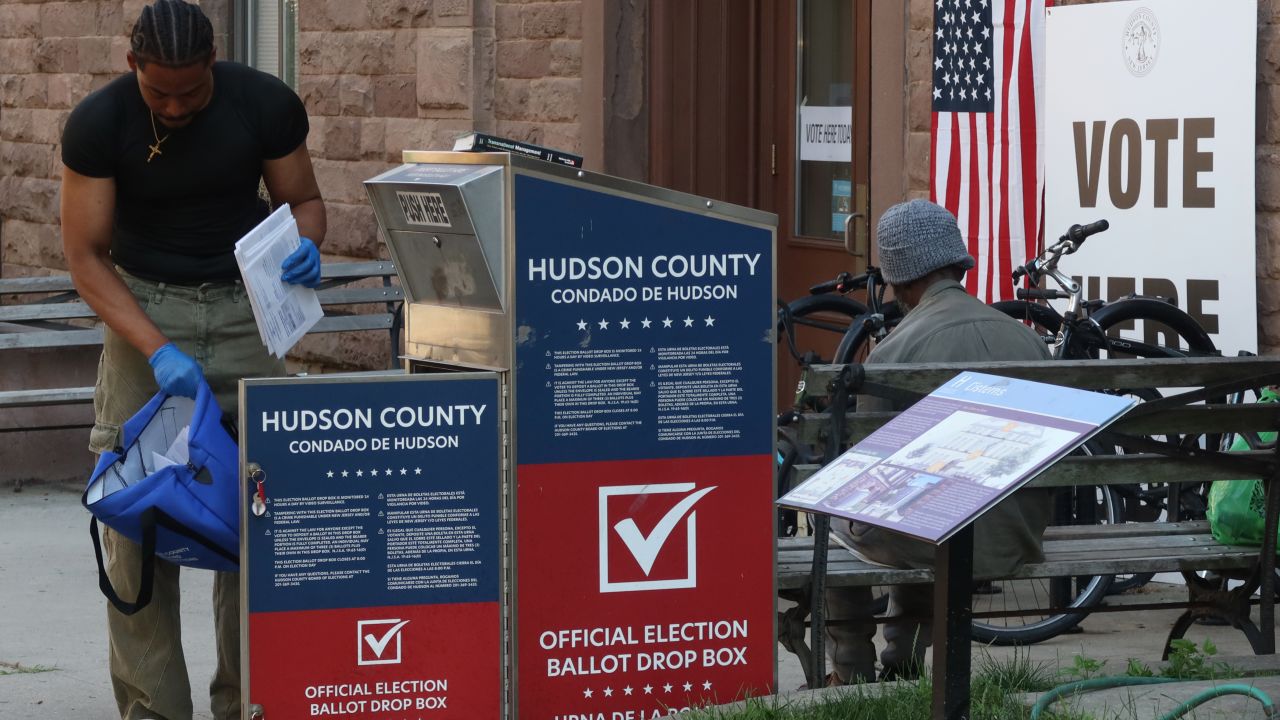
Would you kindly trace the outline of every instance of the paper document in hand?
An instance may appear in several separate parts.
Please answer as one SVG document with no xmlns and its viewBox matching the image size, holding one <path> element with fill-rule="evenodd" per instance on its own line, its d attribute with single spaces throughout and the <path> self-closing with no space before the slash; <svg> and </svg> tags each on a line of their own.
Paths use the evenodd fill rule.
<svg viewBox="0 0 1280 720">
<path fill-rule="evenodd" d="M 263 343 L 273 355 L 283 358 L 293 346 L 324 314 L 314 289 L 283 282 L 281 278 L 283 261 L 300 246 L 299 230 L 288 205 L 283 205 L 236 243 L 235 255 L 251 304 Z"/>
<path fill-rule="evenodd" d="M 778 500 L 778 504 L 838 516 L 904 533 L 933 543 L 942 542 L 1135 405 L 1135 399 L 973 372 L 963 372 L 893 419 Z"/>
</svg>

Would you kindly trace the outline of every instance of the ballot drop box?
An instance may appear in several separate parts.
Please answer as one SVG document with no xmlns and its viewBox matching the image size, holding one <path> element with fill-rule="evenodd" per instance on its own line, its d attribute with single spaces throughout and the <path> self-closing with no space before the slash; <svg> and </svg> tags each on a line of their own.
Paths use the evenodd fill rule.
<svg viewBox="0 0 1280 720">
<path fill-rule="evenodd" d="M 332 523 L 371 536 L 364 544 L 334 534 L 317 542 L 350 543 L 385 567 L 348 584 L 272 587 L 261 610 L 315 615 L 336 633 L 332 651 L 351 679 L 374 673 L 384 682 L 419 681 L 419 685 L 369 686 L 401 690 L 402 708 L 374 712 L 320 696 L 363 681 L 312 679 L 306 666 L 296 668 L 304 718 L 321 701 L 353 718 L 512 717 L 522 720 L 633 720 L 773 692 L 776 663 L 774 569 L 775 215 L 507 153 L 405 152 L 402 165 L 365 182 L 405 295 L 405 376 L 371 393 L 339 380 L 304 395 L 315 413 L 340 401 L 333 388 L 351 389 L 342 406 L 372 407 L 377 432 L 384 412 L 395 426 L 403 411 L 412 427 L 383 432 L 393 445 L 347 466 L 337 454 L 314 466 L 315 484 L 367 499 L 326 506 L 335 514 L 369 511 L 370 521 Z M 500 411 L 454 415 L 496 425 L 421 426 L 418 407 L 472 408 L 494 402 Z M 456 448 L 395 447 L 395 437 L 460 435 Z M 389 472 L 396 496 L 395 521 L 374 522 L 394 509 L 361 483 L 387 483 Z M 487 458 L 470 454 L 464 430 L 495 438 Z M 433 682 L 448 707 L 417 707 Z M 429 378 L 430 401 L 409 397 L 417 378 Z M 327 472 L 366 472 L 334 484 Z M 283 618 L 275 630 L 281 643 L 293 631 Z M 347 572 L 342 566 L 319 565 L 305 572 Z M 470 694 L 493 686 L 490 705 Z M 388 659 L 397 648 L 398 665 L 359 665 Z M 276 550 L 274 573 L 291 560 Z M 440 393 L 456 382 L 461 397 Z M 246 535 L 256 538 L 251 512 Z M 266 467 L 268 498 L 274 472 Z"/>
<path fill-rule="evenodd" d="M 245 482 L 241 532 L 242 683 L 246 720 L 461 718 L 501 717 L 503 710 L 502 536 L 501 532 L 503 381 L 498 373 L 431 375 L 356 374 L 241 381 L 240 445 Z"/>
</svg>

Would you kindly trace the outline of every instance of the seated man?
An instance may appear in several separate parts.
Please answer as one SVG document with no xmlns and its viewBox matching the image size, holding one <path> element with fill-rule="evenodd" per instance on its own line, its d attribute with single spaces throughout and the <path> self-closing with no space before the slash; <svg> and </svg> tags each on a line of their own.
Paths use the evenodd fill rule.
<svg viewBox="0 0 1280 720">
<path fill-rule="evenodd" d="M 866 363 L 907 363 L 1050 359 L 1045 343 L 1035 332 L 969 295 L 960 281 L 975 264 L 960 234 L 956 219 L 944 208 L 920 199 L 890 207 L 880 219 L 876 231 L 881 271 L 906 315 L 902 321 L 870 354 Z M 975 530 L 974 571 L 977 576 L 1010 574 L 1025 563 L 1042 560 L 1042 539 L 1051 511 L 1048 490 L 1024 488 L 979 518 Z M 863 587 L 827 589 L 826 602 L 832 621 L 853 621 L 828 628 L 834 671 L 842 683 L 875 680 L 875 625 L 870 619 L 871 589 Z M 882 679 L 917 676 L 931 635 L 932 585 L 894 586 L 890 592 L 890 621 L 885 624 L 886 647 L 881 655 Z M 869 560 L 893 567 L 930 568 L 935 560 L 935 546 L 872 526 L 833 518 L 832 539 Z M 858 411 L 904 410 L 878 397 L 858 396 Z"/>
</svg>

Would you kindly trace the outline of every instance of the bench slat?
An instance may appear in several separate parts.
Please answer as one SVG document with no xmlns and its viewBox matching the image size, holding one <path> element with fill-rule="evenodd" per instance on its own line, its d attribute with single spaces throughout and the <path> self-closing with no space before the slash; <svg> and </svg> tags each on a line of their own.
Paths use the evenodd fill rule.
<svg viewBox="0 0 1280 720">
<path fill-rule="evenodd" d="M 0 408 L 17 407 L 27 407 L 85 403 L 93 400 L 94 387 L 82 387 L 80 388 L 65 388 L 0 391 Z"/>
<path fill-rule="evenodd" d="M 74 290 L 74 286 L 69 276 L 65 275 L 53 275 L 55 276 L 11 278 L 0 279 L 0 294 L 16 294 L 54 292 L 65 292 Z"/>
<path fill-rule="evenodd" d="M 81 301 L 42 304 L 38 303 L 0 306 L 0 322 L 16 322 L 59 319 L 88 318 L 96 317 L 96 313 L 85 303 Z M 403 299 L 403 292 L 398 286 L 373 288 L 338 288 L 318 291 L 319 302 L 324 306 L 381 302 L 396 302 Z"/>
<path fill-rule="evenodd" d="M 96 313 L 85 303 L 81 301 L 58 303 L 37 303 L 0 306 L 0 322 L 14 322 L 40 320 L 81 318 L 95 317 Z"/>
<path fill-rule="evenodd" d="M 1204 534 L 1209 532 L 1208 521 L 1196 520 L 1195 521 L 1126 523 L 1118 525 L 1060 525 L 1047 527 L 1044 537 L 1046 541 L 1109 537 L 1159 536 L 1169 535 Z M 778 547 L 780 551 L 793 551 L 812 552 L 814 544 L 812 536 L 779 538 Z"/>
<path fill-rule="evenodd" d="M 1166 483 L 1171 478 L 1184 477 L 1189 467 L 1187 460 L 1149 454 L 1121 455 L 1065 458 L 1028 481 L 1027 487 L 1049 487 L 1123 485 L 1146 483 Z M 1249 473 L 1229 467 L 1217 467 L 1214 460 L 1206 458 L 1195 465 L 1195 482 L 1208 481 L 1252 479 Z M 1275 460 L 1275 453 L 1266 450 L 1233 452 L 1231 456 L 1270 463 Z M 821 469 L 821 465 L 795 465 L 796 485 Z"/>
<path fill-rule="evenodd" d="M 1166 409 L 1157 414 L 1129 419 L 1122 418 L 1107 427 L 1108 431 L 1143 436 L 1177 434 L 1199 434 L 1280 429 L 1280 405 L 1272 402 L 1234 405 L 1200 405 Z M 898 414 L 886 412 L 862 413 L 852 412 L 846 415 L 846 444 L 854 444 L 862 440 Z M 806 413 L 796 427 L 799 442 L 820 446 L 825 440 L 829 425 L 826 414 Z"/>
<path fill-rule="evenodd" d="M 317 294 L 321 305 L 357 304 L 379 302 L 396 302 L 403 299 L 403 292 L 399 286 L 391 286 L 387 287 L 365 288 L 339 288 L 320 290 Z"/>
<path fill-rule="evenodd" d="M 388 277 L 397 275 L 393 261 L 385 260 L 377 261 L 322 264 L 321 270 L 322 278 L 327 280 L 347 278 Z"/>
<path fill-rule="evenodd" d="M 1201 386 L 1230 382 L 1249 377 L 1280 374 L 1280 357 L 1249 357 L 1172 358 L 1162 359 L 1055 360 L 1050 363 L 1042 361 L 1001 361 L 964 363 L 868 364 L 861 366 L 866 382 L 927 394 L 965 370 L 1021 378 L 1086 389 L 1141 387 L 1182 387 L 1189 381 Z M 841 365 L 814 365 L 805 380 L 812 396 L 821 395 L 840 371 Z"/>
<path fill-rule="evenodd" d="M 1257 559 L 1258 548 L 1221 545 L 1210 534 L 1205 521 L 1186 521 L 1175 523 L 1128 523 L 1120 525 L 1066 526 L 1047 528 L 1044 546 L 1046 561 L 1025 565 L 1012 579 L 1024 579 L 1063 576 L 1215 569 L 1220 570 L 1250 568 Z M 861 561 L 834 543 L 828 553 L 828 584 L 835 586 L 906 584 L 932 581 L 932 571 L 886 568 Z M 811 574 L 813 538 L 781 538 L 778 543 L 778 585 L 785 590 L 803 587 Z"/>
<path fill-rule="evenodd" d="M 91 329 L 0 333 L 0 350 L 9 349 L 48 348 L 98 345 L 102 343 L 103 334 L 100 328 Z"/>
</svg>

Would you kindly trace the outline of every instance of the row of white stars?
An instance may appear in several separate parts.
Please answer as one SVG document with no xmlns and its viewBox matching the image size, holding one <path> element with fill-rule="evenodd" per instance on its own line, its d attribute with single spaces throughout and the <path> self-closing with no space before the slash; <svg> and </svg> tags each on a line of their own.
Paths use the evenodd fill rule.
<svg viewBox="0 0 1280 720">
<path fill-rule="evenodd" d="M 953 55 L 958 52 L 960 52 L 966 55 L 972 54 L 979 57 L 984 56 L 983 49 L 978 43 L 968 44 L 963 43 L 955 44 L 947 43 L 942 48 L 943 52 L 948 55 Z"/>
<path fill-rule="evenodd" d="M 933 99 L 940 99 L 943 91 L 939 88 L 933 89 Z M 961 88 L 960 95 L 961 99 L 965 100 L 969 99 L 967 90 Z M 951 88 L 949 92 L 949 99 L 955 100 L 956 92 L 955 88 Z M 985 92 L 987 101 L 992 100 L 992 91 L 988 88 Z M 975 88 L 972 92 L 974 101 L 978 99 L 978 90 Z"/>
<path fill-rule="evenodd" d="M 966 38 L 970 40 L 975 39 L 974 28 L 970 26 L 965 28 L 955 27 L 949 31 L 940 26 L 935 30 L 936 39 L 943 40 L 949 35 L 957 42 L 957 48 L 961 43 L 958 42 Z M 981 30 L 983 40 L 989 39 L 992 31 L 984 24 Z"/>
<path fill-rule="evenodd" d="M 960 73 L 964 71 L 965 59 L 959 59 L 959 70 L 955 69 L 956 59 L 945 60 L 941 58 L 935 58 L 935 70 L 941 70 L 946 64 L 955 74 L 948 77 L 953 77 L 957 82 L 962 79 Z M 970 71 L 976 71 L 977 67 L 976 60 L 971 57 L 968 61 Z M 988 57 L 984 59 L 984 69 L 990 71 L 991 59 Z M 985 82 L 979 74 L 980 82 Z M 946 81 L 950 84 L 950 79 Z"/>
<path fill-rule="evenodd" d="M 612 697 L 614 693 L 613 687 L 606 687 L 601 690 L 601 694 L 605 697 Z M 634 694 L 635 688 L 626 685 L 622 690 L 625 696 L 630 696 Z M 647 683 L 642 689 L 645 695 L 653 694 L 655 688 Z M 671 683 L 667 683 L 662 686 L 663 693 L 671 693 L 674 687 Z M 584 698 L 593 698 L 594 692 L 590 687 L 583 691 Z M 681 686 L 685 692 L 689 692 L 693 690 L 693 684 L 686 682 Z M 709 690 L 713 687 L 711 681 L 706 681 L 702 683 L 702 690 Z"/>
<path fill-rule="evenodd" d="M 962 81 L 966 84 L 974 84 L 974 75 L 970 74 L 962 76 L 958 73 L 953 76 L 948 73 L 943 77 L 945 84 L 950 85 L 954 82 L 958 84 Z M 978 74 L 976 82 L 980 85 L 985 85 L 985 78 L 983 74 Z M 976 94 L 977 90 L 975 87 L 974 91 Z"/>
<path fill-rule="evenodd" d="M 396 474 L 395 469 L 387 468 L 381 471 L 384 475 L 389 477 Z M 358 469 L 353 472 L 356 477 L 363 477 L 366 472 L 362 469 Z M 399 475 L 404 476 L 409 474 L 410 470 L 403 467 L 399 469 Z M 349 477 L 352 473 L 347 470 L 340 470 L 340 476 L 344 478 Z M 379 475 L 380 470 L 375 468 L 368 471 L 370 475 L 375 477 Z M 422 468 L 416 467 L 411 470 L 414 475 L 422 475 Z M 326 472 L 326 478 L 331 478 L 335 477 L 335 471 L 330 470 Z"/>
<path fill-rule="evenodd" d="M 576 324 L 579 331 L 586 331 L 592 324 L 602 330 L 610 329 L 610 320 L 602 319 L 597 322 L 589 322 L 581 318 Z M 643 329 L 648 329 L 656 322 L 646 317 L 639 322 Z M 622 329 L 630 329 L 633 322 L 624 318 L 616 324 Z M 694 327 L 695 320 L 689 315 L 681 321 L 686 328 Z M 672 328 L 674 321 L 668 316 L 661 321 L 663 328 Z M 706 327 L 713 327 L 715 323 L 715 318 L 711 316 L 702 319 Z"/>
</svg>

